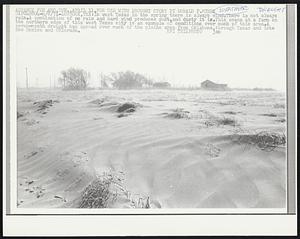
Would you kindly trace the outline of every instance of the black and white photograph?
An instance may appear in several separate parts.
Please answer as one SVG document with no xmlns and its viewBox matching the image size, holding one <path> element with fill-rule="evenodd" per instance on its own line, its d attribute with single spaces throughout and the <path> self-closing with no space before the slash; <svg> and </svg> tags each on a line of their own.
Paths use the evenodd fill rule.
<svg viewBox="0 0 300 239">
<path fill-rule="evenodd" d="M 9 80 L 9 114 L 10 152 L 6 162 L 6 209 L 12 213 L 57 214 L 71 213 L 78 214 L 139 214 L 230 213 L 281 214 L 296 213 L 295 196 L 295 129 L 288 127 L 295 127 L 295 41 L 295 5 L 279 4 L 169 4 L 154 5 L 148 4 L 74 5 L 54 4 L 50 5 L 10 5 L 6 10 L 9 15 L 6 20 L 9 24 L 6 58 L 9 62 L 6 75 Z M 288 16 L 287 12 L 294 17 L 293 23 Z"/>
</svg>

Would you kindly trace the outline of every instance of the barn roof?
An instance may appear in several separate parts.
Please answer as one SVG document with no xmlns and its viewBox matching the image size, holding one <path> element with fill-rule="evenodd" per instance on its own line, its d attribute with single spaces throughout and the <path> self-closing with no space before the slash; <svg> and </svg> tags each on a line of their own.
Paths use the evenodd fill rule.
<svg viewBox="0 0 300 239">
<path fill-rule="evenodd" d="M 202 82 L 201 85 L 209 83 L 209 84 L 217 86 L 227 87 L 227 84 L 220 84 L 213 82 L 209 80 L 206 80 Z"/>
<path fill-rule="evenodd" d="M 210 83 L 217 84 L 209 80 L 206 80 L 201 83 Z"/>
</svg>

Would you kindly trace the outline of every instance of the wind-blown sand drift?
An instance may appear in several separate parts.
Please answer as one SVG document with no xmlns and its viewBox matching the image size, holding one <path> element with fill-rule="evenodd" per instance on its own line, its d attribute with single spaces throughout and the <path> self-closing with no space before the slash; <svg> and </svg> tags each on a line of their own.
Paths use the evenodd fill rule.
<svg viewBox="0 0 300 239">
<path fill-rule="evenodd" d="M 285 99 L 283 93 L 273 92 L 217 92 L 160 90 L 119 91 L 115 90 L 99 91 L 65 92 L 57 90 L 24 90 L 18 92 L 18 124 L 18 206 L 39 208 L 66 207 L 99 208 L 103 207 L 118 208 L 284 208 L 286 203 L 286 178 Z"/>
</svg>

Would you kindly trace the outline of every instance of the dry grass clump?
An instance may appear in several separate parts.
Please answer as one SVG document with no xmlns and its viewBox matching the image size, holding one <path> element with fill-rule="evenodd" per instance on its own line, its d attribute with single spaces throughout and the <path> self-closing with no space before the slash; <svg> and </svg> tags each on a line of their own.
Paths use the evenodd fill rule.
<svg viewBox="0 0 300 239">
<path fill-rule="evenodd" d="M 211 157 L 214 158 L 218 157 L 220 155 L 221 149 L 212 144 L 208 143 L 207 145 L 206 143 L 204 150 L 205 148 L 205 153 Z"/>
<path fill-rule="evenodd" d="M 286 119 L 282 118 L 281 119 L 277 119 L 276 121 L 282 123 L 286 122 Z"/>
<path fill-rule="evenodd" d="M 123 103 L 115 102 L 106 102 L 107 100 L 107 98 L 102 98 L 104 99 L 96 99 L 92 101 L 88 102 L 94 104 L 95 104 L 99 107 L 110 112 L 113 112 L 118 113 L 116 117 L 120 118 L 128 116 L 136 111 L 138 107 L 141 107 L 141 105 L 137 103 L 133 102 L 127 102 Z"/>
<path fill-rule="evenodd" d="M 127 103 L 129 102 L 121 104 L 117 107 L 117 110 L 116 108 L 117 113 L 120 113 L 116 116 L 119 118 L 126 117 L 135 112 L 136 110 L 140 105 L 136 103 Z"/>
<path fill-rule="evenodd" d="M 57 100 L 42 100 L 44 101 L 39 101 L 32 103 L 38 107 L 37 111 L 43 114 L 46 114 L 47 112 L 46 110 L 51 107 L 52 107 L 54 103 L 59 103 L 59 101 Z"/>
<path fill-rule="evenodd" d="M 137 104 L 133 103 L 125 103 L 121 104 L 117 109 L 117 112 L 120 113 L 127 112 L 125 113 L 130 113 L 135 112 L 136 108 L 137 108 Z"/>
<path fill-rule="evenodd" d="M 285 104 L 283 103 L 277 103 L 272 106 L 275 108 L 280 108 L 284 109 L 285 108 Z"/>
<path fill-rule="evenodd" d="M 224 118 L 217 119 L 218 124 L 221 125 L 225 125 L 236 126 L 238 125 L 237 121 L 233 118 L 232 118 L 222 117 Z"/>
<path fill-rule="evenodd" d="M 24 116 L 24 114 L 19 112 L 17 112 L 17 119 L 19 119 L 19 118 Z"/>
<path fill-rule="evenodd" d="M 239 112 L 229 111 L 226 111 L 222 113 L 226 114 L 235 115 Z"/>
<path fill-rule="evenodd" d="M 273 113 L 268 113 L 266 114 L 261 114 L 262 116 L 273 117 L 277 117 L 277 115 Z"/>
<path fill-rule="evenodd" d="M 188 111 L 186 111 L 181 108 L 176 108 L 178 109 L 174 109 L 173 112 L 169 113 L 168 114 L 167 112 L 165 117 L 175 119 L 189 119 L 190 117 L 190 112 Z"/>
<path fill-rule="evenodd" d="M 121 118 L 129 116 L 130 115 L 125 113 L 121 113 L 116 116 L 119 118 Z"/>
<path fill-rule="evenodd" d="M 130 192 L 123 186 L 124 176 L 111 171 L 109 172 L 105 172 L 103 175 L 99 176 L 86 187 L 82 194 L 81 199 L 79 204 L 79 208 L 108 208 L 118 201 L 119 198 L 125 198 L 129 204 L 130 208 L 151 208 L 151 204 L 150 197 L 145 197 L 138 194 L 134 194 Z"/>
<path fill-rule="evenodd" d="M 204 123 L 207 127 L 214 126 L 222 126 L 226 125 L 231 126 L 238 126 L 240 125 L 236 119 L 235 118 L 227 117 L 219 117 L 211 116 L 209 119 L 204 122 Z"/>
<path fill-rule="evenodd" d="M 39 121 L 34 119 L 28 119 L 26 122 L 27 125 L 32 126 L 39 123 Z"/>
<path fill-rule="evenodd" d="M 139 197 L 138 200 L 135 200 L 131 199 L 131 205 L 135 208 L 144 208 L 146 209 L 151 208 L 150 203 L 150 197 L 145 198 Z"/>
<path fill-rule="evenodd" d="M 286 135 L 283 133 L 272 132 L 266 131 L 262 131 L 254 134 L 242 134 L 240 135 L 236 134 L 235 137 L 234 141 L 240 144 L 244 143 L 245 144 L 249 144 L 254 145 L 260 149 L 266 151 L 272 151 L 276 148 L 280 146 L 282 146 L 286 144 Z"/>
<path fill-rule="evenodd" d="M 103 96 L 105 97 L 98 98 L 88 102 L 89 103 L 97 105 L 101 107 L 107 103 L 109 105 L 111 103 L 117 104 L 117 102 L 113 102 L 110 100 L 113 100 L 109 97 L 107 96 Z"/>
</svg>

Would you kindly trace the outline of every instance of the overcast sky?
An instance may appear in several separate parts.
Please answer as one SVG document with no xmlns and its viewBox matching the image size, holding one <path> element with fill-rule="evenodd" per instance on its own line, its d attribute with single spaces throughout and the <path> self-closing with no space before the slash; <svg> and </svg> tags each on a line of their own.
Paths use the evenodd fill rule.
<svg viewBox="0 0 300 239">
<path fill-rule="evenodd" d="M 175 86 L 190 85 L 199 86 L 201 82 L 207 79 L 220 83 L 225 83 L 232 87 L 269 87 L 281 90 L 285 90 L 285 24 L 284 17 L 282 14 L 275 31 L 249 31 L 229 32 L 216 35 L 204 34 L 170 34 L 159 32 L 113 31 L 101 30 L 78 33 L 17 33 L 16 45 L 17 67 L 17 85 L 24 88 L 26 79 L 25 70 L 27 66 L 30 85 L 42 87 L 50 86 L 50 78 L 55 79 L 59 78 L 60 71 L 73 66 L 83 68 L 91 72 L 91 86 L 99 86 L 99 75 L 102 71 L 105 74 L 112 72 L 130 70 L 142 73 L 152 77 L 158 81 L 165 79 Z"/>
</svg>

